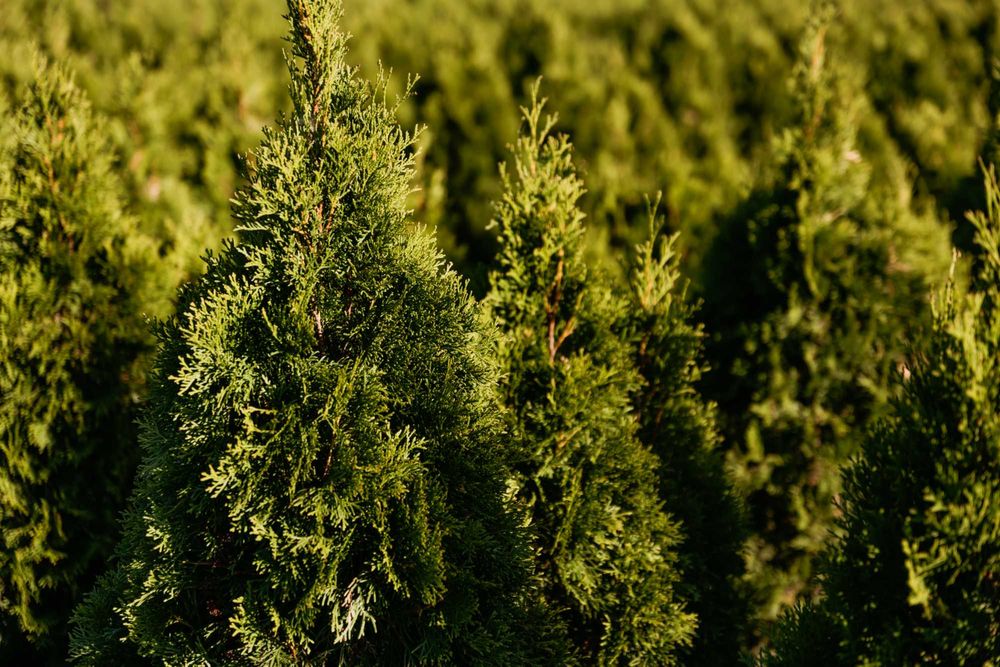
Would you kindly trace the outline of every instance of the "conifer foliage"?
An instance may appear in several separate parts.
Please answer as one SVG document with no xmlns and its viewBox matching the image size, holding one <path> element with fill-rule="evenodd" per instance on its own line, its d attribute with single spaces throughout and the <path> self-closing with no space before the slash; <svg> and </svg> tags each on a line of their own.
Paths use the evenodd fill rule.
<svg viewBox="0 0 1000 667">
<path fill-rule="evenodd" d="M 0 661 L 13 661 L 27 638 L 44 654 L 65 652 L 65 631 L 73 603 L 90 585 L 114 545 L 118 512 L 122 509 L 138 454 L 133 423 L 145 366 L 153 341 L 141 313 L 164 307 L 162 295 L 150 281 L 157 273 L 157 246 L 136 228 L 136 221 L 123 210 L 124 188 L 114 173 L 103 120 L 95 115 L 67 71 L 36 59 L 34 79 L 17 110 L 0 109 L 0 536 Z M 27 653 L 19 661 L 32 662 Z"/>
<path fill-rule="evenodd" d="M 292 112 L 266 135 L 250 163 L 249 182 L 234 201 L 241 239 L 210 260 L 203 280 L 181 293 L 178 315 L 159 326 L 160 347 L 149 406 L 142 421 L 143 458 L 115 566 L 78 611 L 72 654 L 83 664 L 120 664 L 138 655 L 173 664 L 533 664 L 546 661 L 545 621 L 529 602 L 529 552 L 518 517 L 508 505 L 490 351 L 490 334 L 459 276 L 445 268 L 429 234 L 410 228 L 405 207 L 412 167 L 412 137 L 397 127 L 383 87 L 367 85 L 345 64 L 346 36 L 338 30 L 340 7 L 336 0 L 288 0 Z"/>
<path fill-rule="evenodd" d="M 676 593 L 678 526 L 663 510 L 657 495 L 657 458 L 640 443 L 630 401 L 640 382 L 628 345 L 615 333 L 614 324 L 626 306 L 597 272 L 589 272 L 582 255 L 583 216 L 576 204 L 583 187 L 574 170 L 568 138 L 551 134 L 555 118 L 542 116 L 543 103 L 535 102 L 524 113 L 528 130 L 515 143 L 513 164 L 500 170 L 506 192 L 496 206 L 500 251 L 487 302 L 503 333 L 500 355 L 506 370 L 501 390 L 512 417 L 514 438 L 519 447 L 514 465 L 516 494 L 528 507 L 538 542 L 538 561 L 546 598 L 561 610 L 583 662 L 601 664 L 674 664 L 680 648 L 690 642 L 696 622 Z"/>
<path fill-rule="evenodd" d="M 866 439 L 862 458 L 846 474 L 841 538 L 831 545 L 824 567 L 825 599 L 818 605 L 803 609 L 783 622 L 772 653 L 763 661 L 768 665 L 812 665 L 821 656 L 825 664 L 933 664 L 990 665 L 1000 661 L 1000 369 L 1000 191 L 992 168 L 987 177 L 988 213 L 971 216 L 981 256 L 971 292 L 964 294 L 953 283 L 935 300 L 934 326 L 927 345 L 902 383 L 902 393 L 889 416 Z"/>
<path fill-rule="evenodd" d="M 747 533 L 745 516 L 725 471 L 714 406 L 702 399 L 695 388 L 704 370 L 701 359 L 704 335 L 701 326 L 694 324 L 694 310 L 679 268 L 678 235 L 661 237 L 653 206 L 650 212 L 650 237 L 637 248 L 631 274 L 629 300 L 620 331 L 631 344 L 635 362 L 643 381 L 633 400 L 641 440 L 659 457 L 659 492 L 670 515 L 679 520 L 685 537 L 678 548 L 681 577 L 678 588 L 699 622 L 693 646 L 684 651 L 684 664 L 722 665 L 735 663 L 739 658 L 749 608 L 741 580 L 745 570 L 742 552 Z"/>
<path fill-rule="evenodd" d="M 947 272 L 949 244 L 946 228 L 910 201 L 910 188 L 898 159 L 881 155 L 879 178 L 873 178 L 856 131 L 864 108 L 849 73 L 827 62 L 825 32 L 831 16 L 829 9 L 819 13 L 803 43 L 794 81 L 798 96 L 798 119 L 776 146 L 776 165 L 762 177 L 743 205 L 723 222 L 706 263 L 704 287 L 705 320 L 712 337 L 713 372 L 706 378 L 706 393 L 720 404 L 737 486 L 747 494 L 754 536 L 750 541 L 749 574 L 758 591 L 762 617 L 772 618 L 798 595 L 814 593 L 812 560 L 827 540 L 840 487 L 839 466 L 857 452 L 861 434 L 883 411 L 896 366 L 904 360 L 906 343 L 929 321 L 926 294 L 930 280 Z"/>
</svg>

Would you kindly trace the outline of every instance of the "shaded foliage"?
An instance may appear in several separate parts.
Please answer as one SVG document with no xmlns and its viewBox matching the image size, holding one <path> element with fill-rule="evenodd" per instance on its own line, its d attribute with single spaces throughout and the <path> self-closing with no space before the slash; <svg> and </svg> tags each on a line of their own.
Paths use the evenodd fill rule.
<svg viewBox="0 0 1000 667">
<path fill-rule="evenodd" d="M 621 334 L 628 340 L 643 381 L 632 400 L 639 424 L 639 438 L 660 458 L 659 475 L 660 494 L 669 513 L 680 522 L 684 537 L 677 549 L 681 576 L 677 588 L 700 622 L 693 646 L 684 653 L 684 664 L 718 665 L 736 662 L 746 639 L 745 632 L 750 609 L 741 579 L 744 574 L 743 545 L 748 536 L 746 516 L 724 467 L 722 440 L 718 432 L 715 406 L 705 401 L 695 388 L 704 373 L 702 327 L 694 323 L 694 309 L 688 297 L 687 282 L 680 273 L 677 235 L 661 238 L 654 208 L 650 211 L 650 237 L 637 247 L 631 274 L 629 300 L 619 324 Z"/>
<path fill-rule="evenodd" d="M 764 171 L 747 199 L 722 223 L 705 265 L 704 288 L 706 326 L 712 337 L 708 355 L 714 365 L 704 384 L 708 396 L 719 402 L 737 486 L 747 495 L 752 525 L 748 566 L 763 619 L 774 618 L 781 606 L 815 594 L 812 560 L 827 541 L 840 488 L 839 466 L 857 452 L 862 433 L 883 412 L 898 365 L 905 361 L 907 341 L 919 336 L 929 320 L 926 293 L 930 282 L 946 274 L 949 253 L 948 228 L 912 197 L 901 164 L 880 159 L 878 180 L 872 177 L 873 165 L 859 149 L 856 122 L 862 109 L 850 76 L 828 61 L 826 33 L 830 18 L 819 18 L 804 40 L 794 83 L 798 98 L 798 119 L 777 144 L 775 165 Z"/>
<path fill-rule="evenodd" d="M 1000 389 L 996 364 L 1000 350 L 1000 192 L 992 168 L 988 174 L 989 211 L 971 216 L 982 259 L 968 294 L 952 281 L 936 300 L 933 331 L 905 380 L 888 416 L 866 438 L 861 459 L 845 474 L 844 517 L 838 521 L 841 535 L 830 547 L 823 567 L 824 601 L 783 622 L 772 655 L 765 658 L 765 665 L 812 665 L 820 654 L 827 664 L 994 664 L 1000 657 L 1000 471 L 1000 422 L 997 411 Z M 801 623 L 802 617 L 822 619 L 817 623 Z"/>
</svg>

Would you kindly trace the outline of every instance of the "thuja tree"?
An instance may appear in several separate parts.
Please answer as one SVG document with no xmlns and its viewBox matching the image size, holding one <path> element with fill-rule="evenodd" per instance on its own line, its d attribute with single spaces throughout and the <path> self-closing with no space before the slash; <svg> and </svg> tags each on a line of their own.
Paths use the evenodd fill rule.
<svg viewBox="0 0 1000 667">
<path fill-rule="evenodd" d="M 637 426 L 629 403 L 640 382 L 628 347 L 616 334 L 613 326 L 624 305 L 597 273 L 589 273 L 582 255 L 583 216 L 576 204 L 583 188 L 574 171 L 567 137 L 550 135 L 555 118 L 542 119 L 542 103 L 535 102 L 525 113 L 527 128 L 515 145 L 513 164 L 500 170 L 506 192 L 497 205 L 500 252 L 487 302 L 503 333 L 500 355 L 505 367 L 502 389 L 517 447 L 514 468 L 515 493 L 527 505 L 538 542 L 538 561 L 546 598 L 561 610 L 579 655 L 586 663 L 613 664 L 629 660 L 649 664 L 673 664 L 680 648 L 690 641 L 695 622 L 676 594 L 678 526 L 663 511 L 657 496 L 657 458 L 637 439 Z"/>
<path fill-rule="evenodd" d="M 123 211 L 124 185 L 115 177 L 103 120 L 95 115 L 67 72 L 37 59 L 33 83 L 23 92 L 20 109 L 0 109 L 0 536 L 0 661 L 34 662 L 46 655 L 64 656 L 66 623 L 76 598 L 89 587 L 114 545 L 118 512 L 122 509 L 138 453 L 133 422 L 152 339 L 142 312 L 162 314 L 167 302 L 150 278 L 157 275 L 158 257 L 155 243 L 136 230 L 136 221 Z"/>
<path fill-rule="evenodd" d="M 824 21 L 817 21 L 804 40 L 795 79 L 800 116 L 776 146 L 775 166 L 763 176 L 743 204 L 723 222 L 706 265 L 703 293 L 713 369 L 703 386 L 720 405 L 737 485 L 748 497 L 754 537 L 749 541 L 749 575 L 757 590 L 761 617 L 770 618 L 799 594 L 811 592 L 812 560 L 827 540 L 840 487 L 839 466 L 857 451 L 860 436 L 884 408 L 896 366 L 905 359 L 905 341 L 929 321 L 926 294 L 928 280 L 947 272 L 949 246 L 947 228 L 911 201 L 900 163 L 884 153 L 873 165 L 866 161 L 855 128 L 865 110 L 848 73 L 825 64 Z"/>
<path fill-rule="evenodd" d="M 1000 193 L 992 170 L 988 178 L 988 213 L 972 216 L 980 257 L 971 292 L 964 293 L 952 284 L 936 299 L 933 331 L 916 362 L 903 373 L 901 396 L 893 402 L 892 412 L 865 440 L 862 458 L 845 474 L 844 516 L 838 523 L 843 535 L 832 545 L 823 569 L 825 600 L 782 621 L 773 652 L 762 661 L 768 665 L 837 664 L 965 664 L 990 665 L 1000 660 L 1000 463 Z"/>
<path fill-rule="evenodd" d="M 547 621 L 530 601 L 528 544 L 508 501 L 489 332 L 459 276 L 445 268 L 429 234 L 410 228 L 405 207 L 412 167 L 411 136 L 398 127 L 379 87 L 367 85 L 345 63 L 346 37 L 338 31 L 339 3 L 333 0 L 288 0 L 292 111 L 263 141 L 250 163 L 249 181 L 234 203 L 241 239 L 210 260 L 203 280 L 181 293 L 178 315 L 159 326 L 160 351 L 142 424 L 143 457 L 116 562 L 77 613 L 72 652 L 82 664 L 116 664 L 140 657 L 173 664 L 531 664 L 550 660 L 559 647 L 547 642 Z"/>
<path fill-rule="evenodd" d="M 722 665 L 738 663 L 749 607 L 741 580 L 745 570 L 742 552 L 747 530 L 744 512 L 725 471 L 714 406 L 702 399 L 695 388 L 704 371 L 702 326 L 694 324 L 694 307 L 687 294 L 687 282 L 680 274 L 677 236 L 660 236 L 654 208 L 650 212 L 650 237 L 637 248 L 632 268 L 628 307 L 618 327 L 630 344 L 642 382 L 632 401 L 640 425 L 639 436 L 659 458 L 660 494 L 669 513 L 681 522 L 684 538 L 677 548 L 681 577 L 676 587 L 700 621 L 693 645 L 684 651 L 684 664 Z"/>
</svg>

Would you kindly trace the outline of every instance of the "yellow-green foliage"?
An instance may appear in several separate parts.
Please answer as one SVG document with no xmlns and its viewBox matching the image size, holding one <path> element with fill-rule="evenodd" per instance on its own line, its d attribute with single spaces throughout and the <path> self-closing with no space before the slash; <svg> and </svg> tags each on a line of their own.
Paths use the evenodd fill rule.
<svg viewBox="0 0 1000 667">
<path fill-rule="evenodd" d="M 91 583 L 115 541 L 117 514 L 122 509 L 137 456 L 134 421 L 152 342 L 142 314 L 162 315 L 169 309 L 168 290 L 158 282 L 171 274 L 161 266 L 157 243 L 139 229 L 136 219 L 124 211 L 124 192 L 106 136 L 107 123 L 95 113 L 64 69 L 49 67 L 36 58 L 32 83 L 24 89 L 20 107 L 0 113 L 0 536 L 0 659 L 30 661 L 40 657 L 18 652 L 26 637 L 59 657 L 65 650 L 66 623 L 73 603 Z"/>
<path fill-rule="evenodd" d="M 532 82 L 541 74 L 563 126 L 572 139 L 589 188 L 579 203 L 597 229 L 611 228 L 617 240 L 637 238 L 645 228 L 645 194 L 664 188 L 672 221 L 701 238 L 712 213 L 731 207 L 749 172 L 745 154 L 769 135 L 782 102 L 782 78 L 787 58 L 769 20 L 754 4 L 652 0 L 578 2 L 569 0 L 540 3 L 527 0 L 419 0 L 412 2 L 378 0 L 360 6 L 348 24 L 362 43 L 361 62 L 371 68 L 378 58 L 397 71 L 419 71 L 415 97 L 403 109 L 406 119 L 428 123 L 421 173 L 422 192 L 415 202 L 419 215 L 443 228 L 445 237 L 476 282 L 494 250 L 481 222 L 489 219 L 488 202 L 498 198 L 501 187 L 492 167 L 504 156 L 507 139 L 518 126 L 517 105 L 524 102 Z"/>
<path fill-rule="evenodd" d="M 74 68 L 79 83 L 104 117 L 109 146 L 118 156 L 120 178 L 126 183 L 129 202 L 144 224 L 164 245 L 167 259 L 179 270 L 191 275 L 201 269 L 200 257 L 206 248 L 216 248 L 231 229 L 229 200 L 240 181 L 238 155 L 258 143 L 262 127 L 273 119 L 285 100 L 284 68 L 280 53 L 282 31 L 280 0 L 137 0 L 103 3 L 92 0 L 19 0 L 5 3 L 0 16 L 0 84 L 16 95 L 17 83 L 30 75 L 30 55 L 35 49 Z"/>
<path fill-rule="evenodd" d="M 591 191 L 580 202 L 595 227 L 612 229 L 615 241 L 638 237 L 645 227 L 644 195 L 664 189 L 670 226 L 687 231 L 688 263 L 696 266 L 714 232 L 713 217 L 737 204 L 774 137 L 794 115 L 794 100 L 784 82 L 794 63 L 799 36 L 810 14 L 810 3 L 781 0 L 549 0 L 372 0 L 352 3 L 344 22 L 357 39 L 353 59 L 373 76 L 379 61 L 397 71 L 397 90 L 409 73 L 421 73 L 415 96 L 399 109 L 403 124 L 427 123 L 417 178 L 422 190 L 412 200 L 419 218 L 438 228 L 447 250 L 481 289 L 494 248 L 483 222 L 501 188 L 494 169 L 518 125 L 517 105 L 524 102 L 531 82 L 541 73 L 574 143 Z M 110 4 L 82 0 L 9 0 L 0 14 L 0 75 L 9 81 L 26 77 L 26 52 L 34 42 L 54 58 L 72 60 L 95 103 L 115 120 L 113 135 L 127 169 L 132 197 L 180 237 L 182 262 L 194 269 L 200 244 L 215 245 L 230 230 L 227 202 L 240 178 L 235 154 L 252 148 L 262 127 L 283 107 L 283 68 L 276 48 L 281 36 L 279 0 L 135 0 Z M 869 85 L 851 93 L 872 103 L 860 125 L 874 162 L 886 151 L 904 154 L 916 166 L 916 183 L 956 216 L 981 198 L 974 165 L 990 121 L 986 109 L 988 65 L 996 52 L 998 12 L 993 0 L 839 0 L 840 13 L 830 37 Z"/>
<path fill-rule="evenodd" d="M 420 72 L 417 94 L 402 110 L 405 120 L 428 123 L 420 172 L 421 193 L 413 200 L 421 217 L 440 227 L 449 249 L 476 282 L 494 251 L 480 221 L 488 219 L 488 202 L 498 197 L 500 186 L 493 169 L 518 125 L 517 104 L 525 102 L 531 83 L 540 75 L 572 141 L 589 190 L 580 203 L 596 228 L 610 229 L 615 242 L 637 238 L 645 230 L 645 194 L 663 189 L 670 226 L 685 231 L 688 267 L 695 269 L 715 232 L 714 217 L 735 207 L 769 153 L 772 141 L 795 116 L 795 98 L 785 84 L 797 58 L 797 44 L 812 12 L 810 3 L 781 0 L 551 0 L 543 3 L 530 0 L 372 0 L 352 9 L 346 20 L 360 43 L 358 60 L 369 70 L 380 60 L 399 72 Z M 955 216 L 979 201 L 975 161 L 989 123 L 986 110 L 988 64 L 996 49 L 998 12 L 993 0 L 931 0 L 916 3 L 887 0 L 841 0 L 829 37 L 846 65 L 868 83 L 850 92 L 868 107 L 858 122 L 870 162 L 899 154 L 914 163 L 917 189 L 931 194 Z"/>
</svg>

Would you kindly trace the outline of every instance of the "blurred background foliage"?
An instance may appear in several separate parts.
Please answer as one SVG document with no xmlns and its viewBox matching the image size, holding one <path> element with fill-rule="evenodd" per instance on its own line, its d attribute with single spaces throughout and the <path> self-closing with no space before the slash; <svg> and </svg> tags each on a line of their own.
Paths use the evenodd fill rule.
<svg viewBox="0 0 1000 667">
<path fill-rule="evenodd" d="M 569 135 L 587 191 L 580 203 L 589 220 L 588 262 L 606 262 L 611 272 L 647 230 L 646 196 L 661 190 L 669 228 L 681 232 L 681 268 L 692 281 L 691 294 L 706 301 L 730 286 L 757 280 L 771 281 L 776 302 L 765 305 L 769 325 L 753 307 L 719 314 L 707 303 L 708 374 L 704 389 L 723 409 L 720 420 L 736 479 L 746 495 L 763 485 L 758 476 L 746 484 L 747 429 L 748 407 L 786 398 L 790 389 L 765 372 L 741 377 L 732 364 L 750 347 L 777 345 L 780 353 L 757 355 L 761 364 L 780 359 L 784 338 L 759 339 L 801 305 L 799 288 L 784 291 L 780 270 L 809 286 L 808 268 L 755 263 L 753 243 L 737 261 L 719 261 L 720 232 L 761 217 L 761 199 L 816 192 L 797 176 L 837 168 L 793 142 L 803 126 L 802 92 L 795 82 L 802 40 L 813 12 L 809 3 L 784 0 L 345 0 L 345 25 L 353 34 L 352 55 L 369 79 L 381 65 L 394 71 L 392 89 L 403 91 L 408 73 L 420 74 L 415 95 L 398 107 L 402 124 L 424 126 L 412 201 L 416 219 L 436 228 L 441 245 L 481 296 L 497 244 L 487 225 L 501 190 L 496 168 L 520 127 L 519 111 L 538 76 L 560 120 L 557 129 Z M 6 0 L 0 16 L 0 91 L 13 107 L 30 74 L 33 51 L 68 65 L 102 117 L 125 184 L 130 215 L 160 242 L 160 258 L 179 280 L 198 271 L 200 256 L 231 233 L 229 201 L 241 178 L 241 155 L 255 148 L 262 128 L 287 107 L 281 0 Z M 998 46 L 998 0 L 841 0 L 824 38 L 825 57 L 839 72 L 828 106 L 849 110 L 847 124 L 834 133 L 828 156 L 846 132 L 855 180 L 839 184 L 869 240 L 883 252 L 895 227 L 879 220 L 904 220 L 904 237 L 927 241 L 915 224 L 950 233 L 960 249 L 972 246 L 964 211 L 982 208 L 984 197 L 977 159 L 991 154 L 997 96 L 989 77 Z M 771 617 L 807 587 L 810 567 L 789 566 L 779 578 L 764 574 L 788 543 L 807 558 L 820 547 L 838 489 L 799 469 L 794 484 L 815 485 L 824 521 L 792 525 L 773 541 L 760 527 L 746 556 L 762 619 Z M 885 379 L 899 357 L 887 352 L 877 357 L 869 403 L 837 414 L 842 428 L 861 429 L 888 399 Z M 839 340 L 829 368 L 872 370 L 865 350 Z M 917 318 L 922 307 L 914 297 L 913 312 L 866 304 L 879 318 Z M 831 299 L 872 287 L 842 273 Z M 850 393 L 849 382 L 809 394 L 815 412 L 827 409 L 827 392 Z M 854 452 L 850 443 L 821 458 L 836 477 L 839 462 Z M 800 203 L 789 219 L 769 217 L 788 227 L 817 213 Z M 916 270 L 933 284 L 939 258 Z M 878 329 L 865 330 L 865 341 L 879 340 Z M 808 535 L 804 548 L 788 530 Z M 814 505 L 799 503 L 794 511 L 810 513 Z M 836 256 L 850 239 L 828 251 Z"/>
<path fill-rule="evenodd" d="M 539 74 L 564 131 L 570 135 L 589 190 L 581 205 L 614 248 L 630 247 L 645 229 L 645 195 L 663 190 L 672 227 L 685 232 L 686 269 L 693 273 L 714 234 L 716 219 L 738 205 L 757 171 L 770 161 L 775 136 L 795 118 L 794 95 L 789 84 L 799 41 L 811 11 L 809 3 L 784 0 L 597 0 L 585 3 L 574 0 L 371 0 L 346 2 L 345 26 L 355 35 L 351 53 L 369 77 L 382 65 L 393 70 L 395 89 L 403 90 L 408 73 L 420 74 L 415 93 L 399 110 L 403 125 L 425 124 L 415 204 L 419 219 L 437 227 L 443 245 L 481 294 L 496 241 L 485 231 L 499 187 L 496 166 L 517 134 L 520 106 Z M 137 208 L 197 256 L 200 239 L 210 241 L 229 232 L 228 199 L 241 178 L 238 155 L 254 148 L 262 126 L 285 107 L 285 75 L 280 53 L 283 26 L 280 0 L 135 0 L 126 4 L 95 0 L 11 0 L 0 17 L 0 76 L 7 91 L 29 75 L 33 48 L 70 63 L 98 109 L 115 119 L 114 138 L 128 171 Z M 976 163 L 990 125 L 988 72 L 997 43 L 998 8 L 996 0 L 842 0 L 829 36 L 831 52 L 862 82 L 852 94 L 865 98 L 868 109 L 859 123 L 866 157 L 877 165 L 885 153 L 901 155 L 911 167 L 916 195 L 930 198 L 950 219 L 959 220 L 983 198 Z"/>
</svg>

